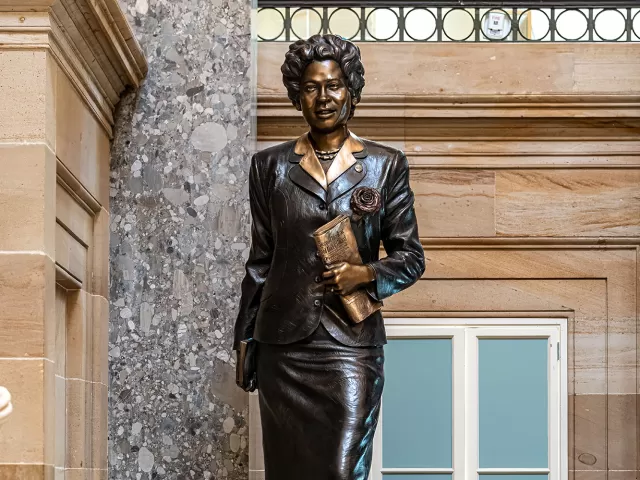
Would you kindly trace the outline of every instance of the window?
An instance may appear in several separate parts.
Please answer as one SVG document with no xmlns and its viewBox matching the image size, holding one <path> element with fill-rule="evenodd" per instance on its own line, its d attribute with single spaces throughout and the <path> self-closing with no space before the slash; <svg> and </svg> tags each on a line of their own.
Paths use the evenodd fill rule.
<svg viewBox="0 0 640 480">
<path fill-rule="evenodd" d="M 566 321 L 557 319 L 461 319 L 460 323 L 449 319 L 439 322 L 428 319 L 389 319 L 387 329 L 389 343 L 386 348 L 385 384 L 380 421 L 376 435 L 371 480 L 567 480 L 567 432 Z"/>
</svg>

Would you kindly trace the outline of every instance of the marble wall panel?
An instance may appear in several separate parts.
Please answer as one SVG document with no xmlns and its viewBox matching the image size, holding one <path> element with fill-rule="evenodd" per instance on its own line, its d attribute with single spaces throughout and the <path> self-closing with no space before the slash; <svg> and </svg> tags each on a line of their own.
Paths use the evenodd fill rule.
<svg viewBox="0 0 640 480">
<path fill-rule="evenodd" d="M 189 478 L 243 480 L 248 479 L 248 396 L 235 386 L 232 332 L 249 245 L 249 216 L 247 176 L 251 153 L 251 103 L 250 2 L 246 0 L 190 0 L 183 2 L 128 0 L 121 3 L 150 64 L 149 73 L 139 92 L 127 94 L 119 105 L 112 148 L 109 225 L 110 242 L 109 421 L 109 478 L 172 479 Z"/>
</svg>

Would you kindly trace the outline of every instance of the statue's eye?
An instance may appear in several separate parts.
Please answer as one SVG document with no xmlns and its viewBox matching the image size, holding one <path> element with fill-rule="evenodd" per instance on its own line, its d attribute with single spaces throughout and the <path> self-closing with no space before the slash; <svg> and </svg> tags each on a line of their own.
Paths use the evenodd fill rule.
<svg viewBox="0 0 640 480">
<path fill-rule="evenodd" d="M 333 83 L 329 85 L 329 88 L 332 90 L 336 90 L 340 88 L 340 85 L 337 83 Z"/>
<path fill-rule="evenodd" d="M 316 86 L 312 84 L 309 84 L 304 87 L 305 92 L 312 92 L 316 90 Z"/>
</svg>

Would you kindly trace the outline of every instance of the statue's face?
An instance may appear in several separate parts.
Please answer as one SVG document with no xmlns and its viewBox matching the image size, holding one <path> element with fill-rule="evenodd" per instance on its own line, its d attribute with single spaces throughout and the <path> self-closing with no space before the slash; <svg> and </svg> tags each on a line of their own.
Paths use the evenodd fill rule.
<svg viewBox="0 0 640 480">
<path fill-rule="evenodd" d="M 312 130 L 327 133 L 331 132 L 346 125 L 351 110 L 351 96 L 347 86 L 347 81 L 338 63 L 332 60 L 313 61 L 305 70 L 301 80 L 300 101 L 300 109 Z"/>
</svg>

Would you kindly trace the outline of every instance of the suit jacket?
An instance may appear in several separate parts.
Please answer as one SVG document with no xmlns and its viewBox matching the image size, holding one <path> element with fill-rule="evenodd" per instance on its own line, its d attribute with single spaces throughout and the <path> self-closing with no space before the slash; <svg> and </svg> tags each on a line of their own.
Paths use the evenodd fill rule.
<svg viewBox="0 0 640 480">
<path fill-rule="evenodd" d="M 375 268 L 376 281 L 365 288 L 371 297 L 380 301 L 410 286 L 420 278 L 425 268 L 424 252 L 420 242 L 414 207 L 414 196 L 409 184 L 409 165 L 406 157 L 400 150 L 350 135 L 325 175 L 306 134 L 296 140 L 284 143 L 256 153 L 252 158 L 249 175 L 250 206 L 252 218 L 250 255 L 246 264 L 246 274 L 242 283 L 240 308 L 235 327 L 234 349 L 238 349 L 240 340 L 251 338 L 270 344 L 287 344 L 303 339 L 313 333 L 321 321 L 333 337 L 343 344 L 354 346 L 372 346 L 386 344 L 383 319 L 379 310 L 357 325 L 351 322 L 337 294 L 331 292 L 320 283 L 325 268 L 318 254 L 312 232 L 340 214 L 351 215 L 350 198 L 355 187 L 371 187 L 379 190 L 382 198 L 382 206 L 379 211 L 351 223 L 363 262 Z M 379 260 L 380 242 L 384 245 L 387 256 Z"/>
</svg>

